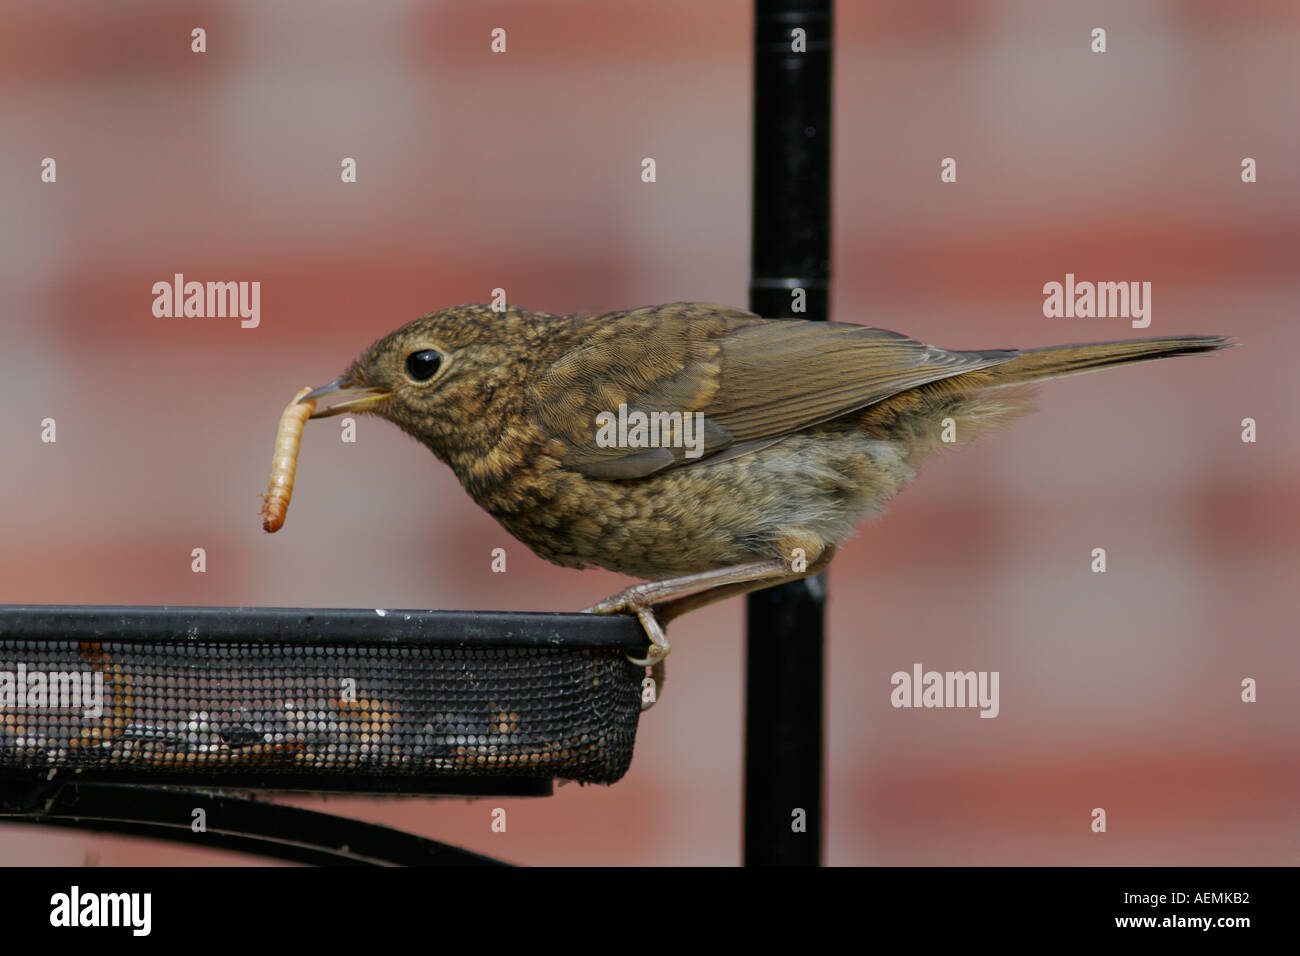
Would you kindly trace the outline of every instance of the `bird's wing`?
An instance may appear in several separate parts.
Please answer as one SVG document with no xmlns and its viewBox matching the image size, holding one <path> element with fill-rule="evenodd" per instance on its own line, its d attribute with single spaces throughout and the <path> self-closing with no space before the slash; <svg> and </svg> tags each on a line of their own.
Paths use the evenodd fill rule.
<svg viewBox="0 0 1300 956">
<path fill-rule="evenodd" d="M 733 457 L 772 443 L 795 431 L 844 415 L 916 386 L 1004 362 L 1020 353 L 1013 351 L 954 352 L 936 348 L 890 331 L 837 323 L 762 319 L 741 310 L 715 305 L 676 303 L 615 315 L 552 365 L 531 388 L 534 421 L 557 449 L 564 464 L 594 478 L 639 478 L 668 467 Z M 645 447 L 630 429 L 613 444 L 608 426 L 602 437 L 600 425 L 619 421 L 620 405 L 626 409 L 624 420 L 634 425 L 635 414 L 686 414 L 699 429 L 661 434 L 665 447 Z"/>
</svg>

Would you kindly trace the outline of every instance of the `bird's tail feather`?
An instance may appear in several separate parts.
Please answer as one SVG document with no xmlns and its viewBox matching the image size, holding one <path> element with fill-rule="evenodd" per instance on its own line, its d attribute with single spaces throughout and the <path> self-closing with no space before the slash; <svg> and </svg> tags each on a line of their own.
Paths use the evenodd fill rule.
<svg viewBox="0 0 1300 956">
<path fill-rule="evenodd" d="M 1035 383 L 1047 379 L 1093 371 L 1124 364 L 1221 349 L 1234 344 L 1228 337 L 1191 335 L 1058 346 L 1025 351 L 998 364 L 936 381 L 905 391 L 863 410 L 861 421 L 868 430 L 883 437 L 905 440 L 910 461 L 950 445 L 967 443 L 1035 409 Z"/>
<path fill-rule="evenodd" d="M 1228 337 L 1183 335 L 1166 337 L 1056 346 L 1024 351 L 1017 357 L 972 374 L 972 385 L 981 380 L 984 387 L 999 387 L 1029 383 L 1062 376 L 1084 373 L 1118 365 L 1217 350 L 1233 345 Z"/>
</svg>

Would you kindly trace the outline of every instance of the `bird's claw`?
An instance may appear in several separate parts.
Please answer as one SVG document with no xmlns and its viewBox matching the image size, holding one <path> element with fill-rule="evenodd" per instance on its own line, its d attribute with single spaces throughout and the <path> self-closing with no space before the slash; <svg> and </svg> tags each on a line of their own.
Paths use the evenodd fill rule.
<svg viewBox="0 0 1300 956">
<path fill-rule="evenodd" d="M 625 612 L 635 614 L 651 643 L 644 658 L 635 658 L 628 654 L 627 659 L 635 665 L 645 667 L 659 667 L 670 652 L 671 647 L 661 624 L 655 614 L 653 606 L 639 599 L 633 590 L 629 589 L 604 600 L 584 610 L 584 613 L 612 614 Z"/>
<path fill-rule="evenodd" d="M 665 640 L 661 643 L 652 643 L 645 658 L 637 658 L 627 655 L 627 660 L 637 666 L 650 667 L 661 664 L 668 655 L 671 649 L 669 643 Z M 655 637 L 651 636 L 652 642 Z"/>
</svg>

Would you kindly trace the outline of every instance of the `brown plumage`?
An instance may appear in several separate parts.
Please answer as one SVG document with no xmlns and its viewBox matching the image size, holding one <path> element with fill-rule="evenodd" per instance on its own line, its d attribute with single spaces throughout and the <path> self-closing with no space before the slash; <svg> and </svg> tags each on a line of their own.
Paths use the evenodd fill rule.
<svg viewBox="0 0 1300 956">
<path fill-rule="evenodd" d="M 656 624 L 706 602 L 819 571 L 860 519 L 883 506 L 912 477 L 917 459 L 943 445 L 946 418 L 959 444 L 1032 408 L 1025 386 L 1044 379 L 1227 346 L 1223 337 L 1179 336 L 1029 350 L 947 351 L 892 332 L 847 324 L 763 319 L 737 309 L 708 304 L 676 303 L 594 316 L 564 316 L 475 305 L 446 309 L 416 320 L 370 346 L 337 382 L 313 391 L 306 399 L 345 397 L 345 403 L 320 409 L 313 418 L 348 410 L 372 412 L 400 426 L 450 465 L 470 495 L 516 537 L 545 559 L 571 568 L 595 565 L 654 581 L 605 600 L 593 610 L 637 612 L 657 645 L 647 660 L 660 661 L 668 646 Z M 701 416 L 697 434 L 686 432 L 687 421 L 661 417 L 670 447 L 632 447 L 600 441 L 599 415 L 617 415 L 621 405 L 629 413 Z"/>
</svg>

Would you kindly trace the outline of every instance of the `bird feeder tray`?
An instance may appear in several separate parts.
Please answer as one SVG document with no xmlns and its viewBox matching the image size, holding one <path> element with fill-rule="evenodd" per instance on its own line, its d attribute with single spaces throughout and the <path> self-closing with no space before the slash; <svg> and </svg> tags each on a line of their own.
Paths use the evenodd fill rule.
<svg viewBox="0 0 1300 956">
<path fill-rule="evenodd" d="M 23 777 L 246 789 L 439 794 L 546 794 L 555 778 L 607 784 L 620 779 L 630 764 L 640 710 L 644 672 L 626 659 L 645 650 L 645 636 L 636 619 L 624 616 L 364 609 L 0 606 L 0 777 L 11 783 Z"/>
</svg>

